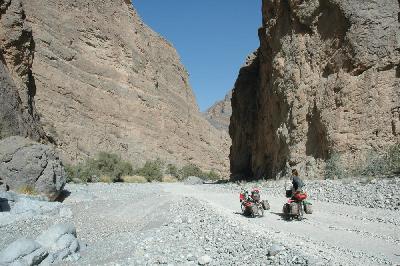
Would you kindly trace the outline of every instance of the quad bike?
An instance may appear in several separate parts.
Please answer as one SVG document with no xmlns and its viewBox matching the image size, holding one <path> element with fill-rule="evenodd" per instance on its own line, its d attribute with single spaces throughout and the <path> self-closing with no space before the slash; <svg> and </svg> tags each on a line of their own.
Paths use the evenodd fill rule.
<svg viewBox="0 0 400 266">
<path fill-rule="evenodd" d="M 305 192 L 295 192 L 293 196 L 293 194 L 292 190 L 286 190 L 286 197 L 289 198 L 287 203 L 284 204 L 283 209 L 283 215 L 284 213 L 286 219 L 290 220 L 293 219 L 302 220 L 305 212 L 307 214 L 312 214 L 312 205 L 310 202 L 306 201 L 307 195 Z"/>
<path fill-rule="evenodd" d="M 242 214 L 246 216 L 249 216 L 253 218 L 257 216 L 258 217 L 263 217 L 264 215 L 264 210 L 269 210 L 270 208 L 269 202 L 266 200 L 261 200 L 260 197 L 260 193 L 259 189 L 254 189 L 252 190 L 250 196 L 247 191 L 242 191 L 242 193 L 240 193 L 240 199 Z"/>
</svg>

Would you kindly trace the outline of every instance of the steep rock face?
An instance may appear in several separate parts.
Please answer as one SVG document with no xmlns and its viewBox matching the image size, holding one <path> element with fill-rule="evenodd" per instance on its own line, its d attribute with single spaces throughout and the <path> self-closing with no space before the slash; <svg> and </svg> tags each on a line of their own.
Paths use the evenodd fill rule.
<svg viewBox="0 0 400 266">
<path fill-rule="evenodd" d="M 188 83 L 188 74 L 182 65 L 174 48 L 165 40 L 145 25 L 127 0 L 107 1 L 103 0 L 89 1 L 23 0 L 26 16 L 33 30 L 36 51 L 32 74 L 36 78 L 37 94 L 36 100 L 45 131 L 55 140 L 62 155 L 67 161 L 75 162 L 102 151 L 114 152 L 140 165 L 147 159 L 161 158 L 172 163 L 182 164 L 192 162 L 206 169 L 214 168 L 222 171 L 228 169 L 227 150 L 227 136 L 215 129 L 201 116 L 192 91 Z"/>
<path fill-rule="evenodd" d="M 44 133 L 40 125 L 38 116 L 36 112 L 35 105 L 33 100 L 36 89 L 31 70 L 34 46 L 31 29 L 27 25 L 23 8 L 20 0 L 2 0 L 0 3 L 0 106 L 0 138 L 15 135 L 29 136 L 33 139 L 38 140 L 44 138 Z"/>
<path fill-rule="evenodd" d="M 303 175 L 320 176 L 324 169 L 326 160 L 336 154 L 340 154 L 340 162 L 344 168 L 350 169 L 358 164 L 371 151 L 381 152 L 400 139 L 400 89 L 399 62 L 400 56 L 399 1 L 391 0 L 383 2 L 375 1 L 347 0 L 310 0 L 306 1 L 292 0 L 264 0 L 262 9 L 263 17 L 263 27 L 259 30 L 260 44 L 258 54 L 250 64 L 242 69 L 234 89 L 232 101 L 233 112 L 230 132 L 233 143 L 230 156 L 232 177 L 250 178 L 275 177 L 285 173 L 289 167 L 298 167 Z"/>
<path fill-rule="evenodd" d="M 223 100 L 217 102 L 212 106 L 205 111 L 204 116 L 211 124 L 212 125 L 218 129 L 228 132 L 229 128 L 230 118 L 232 113 L 231 102 L 232 95 L 232 91 L 229 91 L 228 93 Z"/>
</svg>

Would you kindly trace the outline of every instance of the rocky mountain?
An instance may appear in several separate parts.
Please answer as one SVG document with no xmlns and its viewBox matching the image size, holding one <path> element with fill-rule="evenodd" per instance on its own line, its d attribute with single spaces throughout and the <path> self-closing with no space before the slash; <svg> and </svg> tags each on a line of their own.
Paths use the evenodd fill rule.
<svg viewBox="0 0 400 266">
<path fill-rule="evenodd" d="M 36 88 L 31 69 L 33 57 L 34 45 L 31 30 L 27 24 L 24 11 L 20 0 L 2 0 L 0 3 L 0 138 L 15 135 L 28 136 L 36 140 L 44 139 L 44 133 L 41 127 L 33 99 L 35 95 Z"/>
<path fill-rule="evenodd" d="M 201 115 L 189 83 L 188 75 L 173 46 L 144 24 L 128 0 L 107 1 L 103 0 L 88 1 L 24 0 L 12 0 L 12 3 L 22 2 L 24 17 L 32 29 L 33 40 L 31 44 L 35 51 L 31 76 L 35 79 L 36 89 L 35 101 L 45 131 L 55 142 L 64 160 L 68 162 L 76 162 L 102 151 L 117 153 L 139 165 L 148 159 L 160 158 L 179 165 L 193 162 L 204 169 L 214 169 L 225 172 L 228 168 L 228 135 L 212 127 Z"/>
<path fill-rule="evenodd" d="M 212 106 L 205 111 L 203 115 L 212 125 L 218 129 L 224 130 L 224 131 L 228 132 L 229 130 L 230 119 L 232 112 L 231 103 L 232 91 L 229 91 L 228 93 L 223 100 L 217 102 Z"/>
<path fill-rule="evenodd" d="M 298 167 L 302 175 L 318 176 L 324 171 L 327 161 L 335 157 L 339 166 L 344 169 L 351 169 L 367 158 L 371 152 L 381 153 L 400 140 L 400 59 L 399 2 L 395 0 L 382 1 L 340 0 L 291 0 L 285 1 L 263 0 L 262 8 L 263 22 L 259 31 L 260 47 L 241 70 L 233 91 L 232 102 L 233 111 L 230 129 L 230 134 L 233 142 L 230 157 L 232 177 L 246 178 L 275 177 L 285 173 L 289 167 Z"/>
</svg>

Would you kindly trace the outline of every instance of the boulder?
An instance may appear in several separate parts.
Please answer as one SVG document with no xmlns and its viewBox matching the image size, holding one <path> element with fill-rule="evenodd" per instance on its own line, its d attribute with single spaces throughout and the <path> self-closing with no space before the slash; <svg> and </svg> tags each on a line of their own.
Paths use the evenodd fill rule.
<svg viewBox="0 0 400 266">
<path fill-rule="evenodd" d="M 75 260 L 79 259 L 79 255 L 77 253 L 79 250 L 79 243 L 76 237 L 76 230 L 74 225 L 69 223 L 64 224 L 58 224 L 53 226 L 43 233 L 37 237 L 36 241 L 44 247 L 50 253 L 45 263 L 56 263 L 60 262 L 64 260 Z"/>
<path fill-rule="evenodd" d="M 57 250 L 58 241 L 60 240 L 62 236 L 70 234 L 76 237 L 76 230 L 74 225 L 69 223 L 65 223 L 67 224 L 58 224 L 51 227 L 46 231 L 37 237 L 37 242 L 44 246 L 44 247 L 49 248 L 53 250 Z"/>
<path fill-rule="evenodd" d="M 45 259 L 48 254 L 46 250 L 42 248 L 40 244 L 35 241 L 31 239 L 27 239 L 23 238 L 24 239 L 19 239 L 10 244 L 10 245 L 0 252 L 0 265 L 37 265 Z"/>
<path fill-rule="evenodd" d="M 46 231 L 39 235 L 36 240 L 22 238 L 15 241 L 0 252 L 0 265 L 49 265 L 55 263 L 59 263 L 63 261 L 77 261 L 80 257 L 79 252 L 79 243 L 76 237 L 76 230 L 74 224 L 58 224 L 51 227 Z"/>
<path fill-rule="evenodd" d="M 281 252 L 281 251 L 285 250 L 285 247 L 275 244 L 273 244 L 269 250 L 268 253 L 269 256 L 274 256 Z"/>
<path fill-rule="evenodd" d="M 46 196 L 48 200 L 53 201 L 58 197 L 66 182 L 66 176 L 64 168 L 58 156 L 53 148 L 47 145 L 37 143 L 22 137 L 15 136 L 0 140 L 0 175 L 10 190 L 21 193 Z"/>
<path fill-rule="evenodd" d="M 209 264 L 212 260 L 212 258 L 210 256 L 206 255 L 203 256 L 198 259 L 198 264 L 201 265 L 205 265 Z"/>
</svg>

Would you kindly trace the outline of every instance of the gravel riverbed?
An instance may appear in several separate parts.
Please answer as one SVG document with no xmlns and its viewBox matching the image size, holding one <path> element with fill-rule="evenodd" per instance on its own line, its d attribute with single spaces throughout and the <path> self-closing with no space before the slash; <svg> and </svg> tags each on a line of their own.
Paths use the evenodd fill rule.
<svg viewBox="0 0 400 266">
<path fill-rule="evenodd" d="M 68 265 L 336 265 L 400 265 L 400 213 L 398 209 L 398 197 L 392 188 L 400 185 L 399 178 L 366 182 L 354 181 L 306 181 L 306 189 L 314 206 L 314 214 L 307 216 L 305 220 L 288 222 L 281 217 L 281 209 L 284 202 L 284 181 L 195 185 L 175 184 L 91 184 L 87 185 L 67 184 L 68 195 L 63 202 L 22 201 L 13 204 L 10 212 L 0 212 L 0 251 L 18 238 L 27 237 L 34 238 L 54 224 L 69 222 L 75 225 L 80 246 L 80 260 L 64 262 Z M 261 218 L 248 218 L 241 215 L 238 194 L 241 189 L 255 186 L 261 187 L 263 197 L 270 201 L 271 209 Z M 332 195 L 343 195 L 334 201 Z M 371 204 L 364 203 L 356 198 L 362 198 Z M 375 193 L 380 193 L 381 197 L 376 197 Z"/>
</svg>

